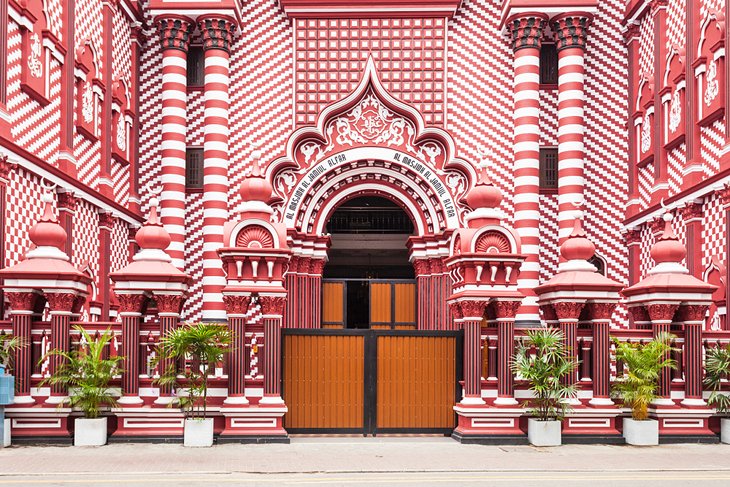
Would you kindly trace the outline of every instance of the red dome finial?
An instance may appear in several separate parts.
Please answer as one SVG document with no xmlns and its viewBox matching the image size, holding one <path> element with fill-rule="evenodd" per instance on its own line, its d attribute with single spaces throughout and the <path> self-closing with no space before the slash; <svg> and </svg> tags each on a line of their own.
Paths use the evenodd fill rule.
<svg viewBox="0 0 730 487">
<path fill-rule="evenodd" d="M 160 221 L 158 214 L 158 209 L 159 201 L 155 195 L 150 199 L 149 206 L 150 204 L 149 216 L 147 220 L 140 229 L 136 232 L 135 239 L 140 248 L 140 253 L 145 250 L 157 250 L 164 251 L 169 245 L 171 241 L 171 237 Z"/>
<path fill-rule="evenodd" d="M 582 221 L 583 215 L 581 211 L 576 211 L 574 217 L 574 224 L 572 232 L 560 247 L 560 253 L 566 260 L 571 261 L 581 260 L 586 261 L 590 260 L 595 254 L 595 246 L 587 237 L 582 225 Z"/>
<path fill-rule="evenodd" d="M 262 173 L 259 163 L 261 156 L 261 152 L 255 147 L 251 154 L 252 162 L 252 170 L 249 176 L 242 181 L 239 191 L 244 201 L 258 201 L 266 203 L 270 202 L 273 195 L 273 187 Z"/>
<path fill-rule="evenodd" d="M 41 197 L 44 207 L 44 212 L 40 220 L 30 229 L 29 234 L 30 239 L 38 248 L 45 247 L 52 247 L 63 251 L 67 240 L 67 233 L 59 224 L 52 207 L 53 197 L 51 193 L 51 188 L 44 187 L 45 191 Z"/>
<path fill-rule="evenodd" d="M 687 252 L 686 248 L 679 240 L 674 232 L 671 224 L 672 220 L 672 215 L 668 212 L 663 215 L 663 219 L 665 223 L 663 234 L 659 237 L 651 249 L 651 256 L 657 264 L 666 263 L 681 263 L 686 256 Z"/>
</svg>

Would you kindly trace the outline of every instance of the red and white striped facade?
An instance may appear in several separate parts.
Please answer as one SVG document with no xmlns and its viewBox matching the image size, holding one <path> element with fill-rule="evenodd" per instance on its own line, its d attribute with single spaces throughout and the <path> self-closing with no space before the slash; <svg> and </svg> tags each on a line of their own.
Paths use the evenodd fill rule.
<svg viewBox="0 0 730 487">
<path fill-rule="evenodd" d="M 573 349 L 588 349 L 593 379 L 580 399 L 607 408 L 610 383 L 616 372 L 607 335 L 646 338 L 655 319 L 625 302 L 585 302 L 571 310 L 562 297 L 539 298 L 535 289 L 549 282 L 565 262 L 559 247 L 573 232 L 577 206 L 581 206 L 584 227 L 608 278 L 626 287 L 639 283 L 655 267 L 650 251 L 663 232 L 662 215 L 672 214 L 674 231 L 688 254 L 682 263 L 693 277 L 717 287 L 705 315 L 690 321 L 680 303 L 666 322 L 685 325 L 687 353 L 696 362 L 703 353 L 698 340 L 729 340 L 726 298 L 730 264 L 730 128 L 727 87 L 725 1 L 586 0 L 582 2 L 495 0 L 360 2 L 301 0 L 224 0 L 198 3 L 124 0 L 0 0 L 0 18 L 7 41 L 0 49 L 0 251 L 5 269 L 21 263 L 32 245 L 30 232 L 43 215 L 43 186 L 55 185 L 53 206 L 68 237 L 64 252 L 89 282 L 82 301 L 68 306 L 50 291 L 45 309 L 16 289 L 6 289 L 0 332 L 15 331 L 32 338 L 26 363 L 65 332 L 77 344 L 69 323 L 82 322 L 92 331 L 114 328 L 117 350 L 134 364 L 121 379 L 130 397 L 126 407 L 165 403 L 170 393 L 151 386 L 156 341 L 182 319 L 229 322 L 238 340 L 212 390 L 229 430 L 248 422 L 266 433 L 245 408 L 267 403 L 276 432 L 280 432 L 282 414 L 279 353 L 281 327 L 320 328 L 322 275 L 331 241 L 324 228 L 336 206 L 357 195 L 382 196 L 400 204 L 413 219 L 415 231 L 407 246 L 417 283 L 419 330 L 465 330 L 465 398 L 461 412 L 500 405 L 506 412 L 486 428 L 460 426 L 465 434 L 513 434 L 525 391 L 508 368 L 513 345 L 523 328 L 545 322 L 563 328 Z M 498 223 L 518 235 L 521 262 L 515 283 L 506 278 L 501 302 L 454 294 L 453 240 L 478 210 L 466 198 L 477 184 L 481 165 L 503 196 Z M 133 236 L 146 220 L 152 198 L 159 198 L 161 222 L 172 240 L 166 250 L 174 267 L 192 278 L 183 298 L 182 289 L 137 303 L 139 293 L 118 293 L 109 276 L 129 264 L 138 249 Z M 48 368 L 33 365 L 18 371 L 19 394 L 50 420 L 34 428 L 33 411 L 12 413 L 32 436 L 55 436 L 66 427 L 67 416 L 44 409 L 42 396 L 63 392 L 33 389 Z M 163 408 L 157 417 L 131 411 L 120 416 L 121 435 L 162 435 L 179 430 L 181 418 Z M 251 256 L 234 250 L 248 227 L 228 228 L 236 222 L 267 229 L 279 254 L 266 256 L 254 271 Z M 691 385 L 677 388 L 665 376 L 661 393 L 669 399 L 702 399 L 701 370 L 684 368 L 680 378 Z M 203 148 L 203 190 L 186 190 L 186 148 Z M 555 42 L 558 56 L 557 85 L 540 84 L 540 48 Z M 557 188 L 540 188 L 540 149 L 558 149 Z M 203 46 L 204 86 L 187 86 L 189 46 Z M 258 168 L 273 192 L 270 200 L 244 199 L 240 183 L 258 178 Z M 361 114 L 377 111 L 386 130 L 370 137 Z M 475 368 L 483 354 L 490 356 L 488 377 L 482 377 Z M 257 282 L 232 284 L 231 268 Z M 256 287 L 266 271 L 278 287 Z M 599 417 L 612 430 L 618 412 Z M 596 433 L 577 421 L 567 431 Z M 475 319 L 490 313 L 488 327 Z"/>
</svg>

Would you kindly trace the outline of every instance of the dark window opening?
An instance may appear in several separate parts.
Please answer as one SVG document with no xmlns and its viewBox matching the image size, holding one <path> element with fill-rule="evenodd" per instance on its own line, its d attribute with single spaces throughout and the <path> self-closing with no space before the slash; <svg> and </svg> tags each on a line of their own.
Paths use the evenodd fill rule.
<svg viewBox="0 0 730 487">
<path fill-rule="evenodd" d="M 606 276 L 606 272 L 605 263 L 603 259 L 596 255 L 594 255 L 590 260 L 589 258 L 589 263 L 590 263 L 596 267 L 598 273 L 603 275 Z"/>
<path fill-rule="evenodd" d="M 202 46 L 190 46 L 187 57 L 187 87 L 202 87 L 204 84 L 204 52 Z"/>
<path fill-rule="evenodd" d="M 204 167 L 203 148 L 186 148 L 186 190 L 198 190 L 203 189 L 203 169 Z"/>
<path fill-rule="evenodd" d="M 333 213 L 327 225 L 327 233 L 334 233 L 412 234 L 414 227 L 409 215 L 404 212 L 401 207 L 387 199 L 376 197 L 359 197 L 346 202 Z"/>
<path fill-rule="evenodd" d="M 557 148 L 541 148 L 539 155 L 539 167 L 540 189 L 549 190 L 553 190 L 558 188 L 558 152 Z"/>
<path fill-rule="evenodd" d="M 540 84 L 554 85 L 558 83 L 558 56 L 556 46 L 554 43 L 543 43 L 540 52 Z"/>
</svg>

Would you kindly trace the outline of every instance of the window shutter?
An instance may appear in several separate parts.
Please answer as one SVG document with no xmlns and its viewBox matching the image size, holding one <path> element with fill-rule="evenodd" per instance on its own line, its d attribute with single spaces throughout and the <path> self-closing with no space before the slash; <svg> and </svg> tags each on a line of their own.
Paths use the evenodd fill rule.
<svg viewBox="0 0 730 487">
<path fill-rule="evenodd" d="M 558 84 L 558 58 L 556 45 L 552 43 L 543 43 L 540 52 L 540 84 Z"/>
<path fill-rule="evenodd" d="M 187 87 L 202 87 L 204 84 L 204 52 L 201 46 L 190 46 L 188 51 L 187 62 Z"/>
<path fill-rule="evenodd" d="M 539 157 L 540 167 L 540 189 L 556 189 L 558 186 L 558 152 L 557 148 L 541 148 Z"/>
<path fill-rule="evenodd" d="M 202 189 L 203 187 L 203 148 L 188 148 L 186 151 L 186 189 Z"/>
</svg>

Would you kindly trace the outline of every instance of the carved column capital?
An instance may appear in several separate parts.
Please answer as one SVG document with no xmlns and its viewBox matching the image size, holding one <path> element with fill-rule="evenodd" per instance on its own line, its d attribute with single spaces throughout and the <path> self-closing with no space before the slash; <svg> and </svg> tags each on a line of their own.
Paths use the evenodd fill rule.
<svg viewBox="0 0 730 487">
<path fill-rule="evenodd" d="M 565 301 L 563 302 L 553 303 L 552 305 L 558 320 L 566 320 L 577 321 L 583 308 L 585 303 L 581 302 Z"/>
<path fill-rule="evenodd" d="M 155 294 L 155 301 L 157 305 L 158 313 L 179 314 L 185 300 L 183 296 L 179 294 Z"/>
<path fill-rule="evenodd" d="M 637 228 L 633 228 L 628 230 L 624 234 L 627 245 L 630 246 L 638 244 L 641 242 L 641 230 Z"/>
<path fill-rule="evenodd" d="M 585 13 L 577 13 L 573 14 L 569 13 L 554 18 L 551 22 L 551 27 L 554 32 L 557 50 L 559 51 L 566 48 L 579 48 L 585 50 L 587 35 L 587 30 L 593 19 L 592 15 Z"/>
<path fill-rule="evenodd" d="M 327 262 L 323 259 L 312 259 L 311 264 L 311 273 L 317 275 L 321 276 L 326 263 Z"/>
<path fill-rule="evenodd" d="M 657 322 L 671 322 L 679 306 L 678 304 L 651 304 L 646 307 L 650 319 L 652 323 Z"/>
<path fill-rule="evenodd" d="M 589 303 L 589 315 L 592 320 L 599 320 L 603 321 L 610 320 L 617 306 L 617 303 Z"/>
<path fill-rule="evenodd" d="M 523 16 L 516 16 L 508 19 L 507 23 L 512 39 L 512 47 L 513 51 L 525 48 L 531 48 L 540 49 L 543 35 L 543 31 L 547 23 L 548 19 L 547 15 L 541 14 L 531 14 Z"/>
<path fill-rule="evenodd" d="M 237 295 L 224 295 L 223 299 L 226 309 L 227 314 L 232 315 L 241 315 L 245 314 L 248 310 L 251 299 L 251 296 Z"/>
<path fill-rule="evenodd" d="M 17 164 L 10 161 L 8 155 L 0 155 L 0 182 L 7 182 L 9 179 L 10 172 L 16 168 Z"/>
<path fill-rule="evenodd" d="M 462 312 L 462 309 L 459 302 L 451 302 L 453 303 L 449 303 L 449 305 L 454 317 L 454 319 L 458 320 L 463 319 L 464 316 Z"/>
<path fill-rule="evenodd" d="M 555 310 L 551 304 L 545 304 L 540 306 L 540 310 L 541 310 L 543 315 L 543 319 L 546 321 L 555 321 L 558 319 Z"/>
<path fill-rule="evenodd" d="M 113 214 L 109 212 L 101 212 L 98 214 L 99 218 L 99 224 L 100 228 L 103 228 L 108 230 L 112 230 L 117 218 Z"/>
<path fill-rule="evenodd" d="M 513 300 L 514 301 L 500 300 L 494 303 L 494 306 L 497 319 L 514 319 L 519 308 L 521 304 L 521 301 Z"/>
<path fill-rule="evenodd" d="M 686 223 L 697 220 L 701 220 L 703 216 L 703 205 L 698 202 L 689 202 L 679 210 L 683 219 Z"/>
<path fill-rule="evenodd" d="M 213 49 L 220 49 L 230 53 L 230 47 L 233 41 L 233 35 L 237 26 L 235 20 L 225 16 L 205 16 L 198 19 L 198 26 L 202 34 L 204 50 Z"/>
<path fill-rule="evenodd" d="M 462 317 L 465 319 L 477 319 L 481 320 L 484 315 L 485 308 L 488 302 L 476 300 L 465 300 L 463 301 L 459 301 Z"/>
<path fill-rule="evenodd" d="M 264 315 L 282 315 L 286 299 L 282 296 L 259 296 L 258 301 L 260 304 Z"/>
<path fill-rule="evenodd" d="M 684 323 L 703 323 L 705 319 L 707 311 L 709 306 L 702 304 L 694 304 L 690 305 L 682 305 L 680 308 L 680 320 Z"/>
<path fill-rule="evenodd" d="M 10 312 L 29 312 L 33 310 L 37 294 L 31 291 L 21 292 L 11 291 L 13 292 L 5 292 L 4 295 L 10 306 Z"/>
<path fill-rule="evenodd" d="M 51 292 L 45 293 L 45 297 L 48 303 L 51 312 L 71 313 L 73 310 L 77 295 L 73 293 L 66 293 L 62 292 L 60 293 Z"/>
<path fill-rule="evenodd" d="M 57 195 L 58 197 L 57 202 L 59 210 L 64 210 L 72 213 L 76 211 L 78 200 L 72 191 L 59 191 Z"/>
<path fill-rule="evenodd" d="M 190 37 L 194 28 L 194 22 L 189 18 L 183 16 L 173 15 L 156 17 L 156 22 L 158 29 L 163 50 L 168 49 L 177 49 L 187 53 L 189 46 Z"/>
<path fill-rule="evenodd" d="M 119 305 L 119 313 L 141 313 L 143 305 L 145 301 L 146 297 L 144 294 L 116 294 Z"/>
<path fill-rule="evenodd" d="M 418 259 L 413 262 L 413 264 L 416 272 L 416 276 L 424 276 L 430 273 L 430 268 L 428 259 Z"/>
<path fill-rule="evenodd" d="M 726 209 L 730 209 L 730 185 L 725 185 L 727 186 L 724 186 L 720 189 L 716 191 L 716 192 L 720 198 L 722 203 Z"/>
</svg>

